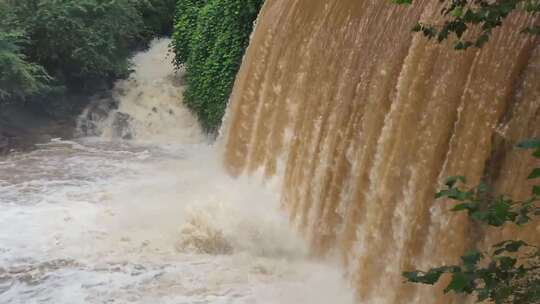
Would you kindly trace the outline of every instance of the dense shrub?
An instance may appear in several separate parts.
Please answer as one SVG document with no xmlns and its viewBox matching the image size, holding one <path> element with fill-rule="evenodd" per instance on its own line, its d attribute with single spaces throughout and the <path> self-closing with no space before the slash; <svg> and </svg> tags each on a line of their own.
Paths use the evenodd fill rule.
<svg viewBox="0 0 540 304">
<path fill-rule="evenodd" d="M 132 0 L 136 2 L 137 8 L 140 13 L 144 23 L 146 32 L 144 36 L 166 35 L 170 35 L 172 31 L 176 0 Z"/>
<path fill-rule="evenodd" d="M 28 36 L 29 45 L 26 50 L 29 59 L 43 66 L 57 80 L 65 83 L 68 87 L 82 89 L 93 83 L 123 76 L 128 73 L 128 57 L 130 43 L 135 40 L 143 25 L 138 12 L 129 0 L 106 1 L 94 0 L 80 0 L 76 1 L 68 0 L 44 1 L 23 0 L 14 6 L 14 13 L 21 22 L 20 25 Z"/>
<path fill-rule="evenodd" d="M 26 41 L 24 32 L 10 26 L 11 21 L 8 13 L 9 7 L 7 2 L 0 2 L 0 103 L 10 100 L 18 100 L 23 99 L 27 96 L 38 93 L 47 87 L 48 76 L 44 69 L 39 65 L 28 62 L 26 57 L 22 52 L 22 47 Z"/>
<path fill-rule="evenodd" d="M 24 40 L 24 35 L 20 32 L 4 32 L 0 31 L 0 66 L 3 70 L 0 74 L 0 102 L 5 102 L 9 100 L 20 100 L 24 99 L 28 96 L 36 94 L 43 91 L 48 87 L 47 84 L 50 78 L 44 69 L 39 65 L 26 61 L 26 56 L 21 53 L 21 45 Z"/>
<path fill-rule="evenodd" d="M 130 71 L 129 57 L 132 51 L 146 45 L 153 36 L 165 34 L 171 30 L 175 4 L 173 0 L 0 0 L 0 102 L 24 100 L 47 102 L 47 107 L 53 107 L 54 103 L 65 103 L 65 94 L 86 94 L 95 90 L 108 87 L 115 79 L 127 76 Z M 38 93 L 40 98 L 34 98 Z"/>
<path fill-rule="evenodd" d="M 175 54 L 175 65 L 178 66 L 184 65 L 188 60 L 190 53 L 190 42 L 195 30 L 200 9 L 210 0 L 179 0 L 176 5 L 176 13 L 175 17 L 172 44 Z"/>
<path fill-rule="evenodd" d="M 218 129 L 225 111 L 226 105 L 245 50 L 248 44 L 254 21 L 264 0 L 179 0 L 177 4 L 177 11 L 173 39 L 173 46 L 175 53 L 175 62 L 178 67 L 183 66 L 186 70 L 187 88 L 184 94 L 184 100 L 188 107 L 196 113 L 203 127 L 209 132 L 213 132 Z"/>
</svg>

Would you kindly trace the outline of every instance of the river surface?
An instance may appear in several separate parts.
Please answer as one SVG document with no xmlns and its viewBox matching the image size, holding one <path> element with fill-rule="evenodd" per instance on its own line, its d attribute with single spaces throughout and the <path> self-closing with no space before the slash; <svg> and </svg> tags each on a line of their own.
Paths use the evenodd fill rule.
<svg viewBox="0 0 540 304">
<path fill-rule="evenodd" d="M 289 227 L 287 217 L 279 209 L 278 181 L 267 181 L 264 186 L 258 177 L 232 179 L 223 170 L 220 149 L 201 133 L 193 118 L 181 104 L 181 81 L 174 74 L 167 58 L 167 40 L 157 40 L 149 51 L 134 57 L 136 73 L 129 79 L 119 82 L 111 94 L 119 105 L 105 115 L 88 110 L 80 116 L 84 128 L 79 137 L 70 141 L 57 139 L 38 145 L 32 152 L 14 153 L 0 158 L 0 303 L 20 304 L 45 303 L 63 304 L 88 303 L 321 303 L 352 303 L 352 296 L 337 265 L 312 259 L 302 238 Z"/>
</svg>

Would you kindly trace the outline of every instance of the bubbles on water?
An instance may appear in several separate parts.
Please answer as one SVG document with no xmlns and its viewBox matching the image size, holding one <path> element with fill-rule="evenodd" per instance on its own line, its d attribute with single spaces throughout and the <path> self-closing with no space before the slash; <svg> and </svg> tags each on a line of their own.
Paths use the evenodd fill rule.
<svg viewBox="0 0 540 304">
<path fill-rule="evenodd" d="M 163 60 L 168 40 L 159 40 L 146 52 L 135 57 L 137 73 L 131 79 L 118 83 L 111 96 L 102 96 L 107 104 L 91 105 L 81 117 L 79 126 L 82 134 L 101 136 L 81 138 L 71 141 L 57 139 L 39 146 L 35 151 L 10 155 L 0 159 L 0 303 L 18 304 L 37 303 L 71 304 L 84 303 L 219 303 L 242 304 L 246 303 L 293 304 L 352 303 L 351 293 L 346 286 L 337 267 L 314 261 L 309 258 L 305 241 L 289 228 L 287 217 L 280 211 L 278 194 L 269 187 L 264 187 L 256 180 L 245 178 L 233 179 L 225 173 L 215 148 L 208 144 L 190 113 L 181 104 L 178 83 L 170 73 L 172 69 Z M 113 120 L 124 112 L 124 122 Z"/>
<path fill-rule="evenodd" d="M 74 142 L 56 141 L 29 154 L 12 156 L 8 161 L 22 171 L 12 171 L 14 176 L 23 175 L 36 186 L 32 194 L 17 185 L 0 194 L 0 200 L 18 199 L 0 207 L 0 289 L 0 302 L 13 304 L 24 303 L 106 303 L 114 299 L 120 303 L 295 303 L 353 303 L 337 269 L 308 259 L 305 243 L 288 226 L 287 219 L 278 208 L 277 195 L 271 190 L 247 179 L 232 179 L 224 173 L 212 147 L 205 145 L 151 146 L 87 139 Z M 66 188 L 65 184 L 48 182 L 55 179 L 55 173 L 64 178 L 85 181 Z M 39 169 L 50 162 L 57 167 L 47 175 Z M 35 197 L 40 202 L 32 206 L 24 206 L 27 197 Z M 9 182 L 10 176 L 2 176 Z"/>
<path fill-rule="evenodd" d="M 278 210 L 277 206 L 271 202 L 265 201 L 257 209 L 246 205 L 252 202 L 239 199 L 233 203 L 229 202 L 212 202 L 199 206 L 188 206 L 185 211 L 185 216 L 180 231 L 180 237 L 175 248 L 182 252 L 194 252 L 212 254 L 222 254 L 245 253 L 258 257 L 267 257 L 291 259 L 291 260 L 305 258 L 308 252 L 305 242 L 289 228 L 285 217 Z M 268 206 L 276 207 L 275 212 L 267 210 Z"/>
<path fill-rule="evenodd" d="M 171 62 L 173 58 L 167 53 L 170 39 L 158 39 L 153 41 L 148 51 L 137 54 L 132 60 L 134 64 L 135 72 L 127 79 L 118 81 L 110 93 L 96 96 L 94 100 L 83 112 L 78 119 L 77 128 L 78 135 L 89 136 L 99 136 L 113 139 L 136 140 L 140 142 L 167 143 L 171 142 L 190 143 L 202 142 L 207 140 L 200 128 L 197 121 L 186 107 L 182 103 L 182 93 L 184 89 L 182 79 L 184 71 L 175 71 Z"/>
<path fill-rule="evenodd" d="M 193 210 L 188 210 L 188 215 L 180 230 L 180 238 L 176 245 L 177 250 L 181 252 L 191 252 L 211 254 L 230 254 L 234 251 L 230 241 L 226 238 L 223 232 L 220 228 L 215 226 L 214 221 L 211 215 L 205 212 L 200 212 Z"/>
</svg>

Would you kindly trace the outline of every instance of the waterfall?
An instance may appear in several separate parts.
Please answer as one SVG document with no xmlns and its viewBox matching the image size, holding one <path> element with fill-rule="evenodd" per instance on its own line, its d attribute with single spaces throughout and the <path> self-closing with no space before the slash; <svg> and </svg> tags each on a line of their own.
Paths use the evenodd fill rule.
<svg viewBox="0 0 540 304">
<path fill-rule="evenodd" d="M 134 71 L 130 78 L 118 81 L 111 92 L 100 94 L 79 118 L 79 136 L 69 140 L 58 138 L 39 144 L 32 151 L 11 153 L 0 157 L 0 304 L 50 303 L 55 304 L 151 303 L 170 304 L 186 303 L 231 304 L 299 304 L 354 303 L 354 296 L 339 270 L 333 263 L 312 258 L 307 243 L 300 234 L 288 225 L 288 217 L 279 207 L 279 192 L 269 183 L 261 185 L 258 180 L 232 178 L 223 168 L 221 154 L 199 128 L 196 120 L 182 103 L 182 72 L 175 73 L 167 53 L 168 40 L 157 40 L 146 50 L 133 57 Z"/>
<path fill-rule="evenodd" d="M 168 54 L 169 39 L 155 39 L 151 44 L 148 51 L 138 53 L 132 58 L 134 73 L 127 79 L 118 81 L 111 92 L 102 96 L 96 96 L 95 100 L 85 109 L 78 119 L 78 134 L 86 136 L 99 136 L 111 139 L 135 139 L 140 142 L 165 143 L 177 142 L 184 143 L 196 143 L 206 140 L 196 120 L 190 112 L 182 103 L 182 93 L 185 88 L 183 81 L 183 71 L 175 71 L 172 61 L 172 57 Z"/>
<path fill-rule="evenodd" d="M 467 249 L 485 246 L 502 237 L 519 237 L 529 240 L 539 239 L 540 226 L 537 222 L 524 229 L 505 228 L 502 232 L 481 229 L 470 222 L 466 216 L 449 212 L 449 202 L 434 200 L 434 194 L 448 175 L 465 175 L 471 186 L 486 178 L 500 191 L 518 198 L 528 195 L 531 187 L 525 180 L 534 160 L 525 153 L 512 148 L 518 140 L 540 136 L 540 50 L 538 38 L 520 33 L 520 29 L 536 20 L 524 14 L 511 14 L 504 26 L 495 30 L 489 42 L 482 48 L 456 52 L 448 42 L 437 44 L 409 31 L 418 20 L 439 21 L 441 4 L 437 1 L 418 1 L 410 8 L 394 5 L 390 1 L 316 0 L 283 1 L 267 0 L 263 8 L 235 84 L 224 125 L 223 138 L 225 165 L 232 176 L 262 171 L 267 178 L 276 177 L 281 180 L 281 205 L 288 212 L 291 222 L 309 242 L 314 253 L 321 256 L 338 255 L 361 303 L 463 303 L 464 300 L 442 294 L 441 288 L 419 287 L 403 284 L 402 271 L 458 262 L 459 256 Z"/>
</svg>

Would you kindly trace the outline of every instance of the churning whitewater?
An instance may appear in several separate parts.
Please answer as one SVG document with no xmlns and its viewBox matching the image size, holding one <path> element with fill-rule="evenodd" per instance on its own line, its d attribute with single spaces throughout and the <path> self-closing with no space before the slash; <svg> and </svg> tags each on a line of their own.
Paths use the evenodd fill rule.
<svg viewBox="0 0 540 304">
<path fill-rule="evenodd" d="M 182 80 L 173 70 L 167 55 L 168 40 L 156 40 L 149 50 L 134 57 L 135 73 L 131 78 L 118 82 L 110 96 L 99 96 L 81 115 L 77 139 L 71 141 L 56 139 L 28 153 L 14 153 L 0 159 L 0 303 L 52 303 L 56 304 L 97 303 L 353 303 L 352 294 L 346 287 L 337 266 L 309 260 L 306 244 L 289 228 L 288 221 L 279 208 L 279 196 L 270 182 L 264 187 L 257 179 L 231 178 L 224 172 L 216 149 L 198 128 L 196 121 L 181 104 Z"/>
</svg>

